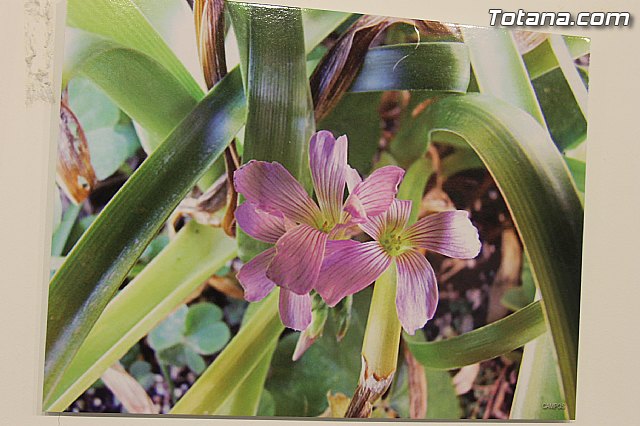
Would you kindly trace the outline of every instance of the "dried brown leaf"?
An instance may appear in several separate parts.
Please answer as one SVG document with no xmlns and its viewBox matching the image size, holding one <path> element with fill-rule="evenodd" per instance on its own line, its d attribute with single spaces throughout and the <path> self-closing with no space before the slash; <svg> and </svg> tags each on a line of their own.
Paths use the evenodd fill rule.
<svg viewBox="0 0 640 426">
<path fill-rule="evenodd" d="M 205 81 L 209 90 L 226 75 L 227 71 L 224 43 L 224 0 L 194 0 L 194 17 L 198 47 L 198 51 Z"/>
<path fill-rule="evenodd" d="M 143 387 L 125 370 L 119 362 L 117 362 L 104 372 L 101 378 L 105 384 L 118 399 L 129 413 L 136 414 L 158 414 L 158 410 Z"/>
<path fill-rule="evenodd" d="M 354 81 L 363 62 L 365 54 L 373 40 L 383 31 L 396 21 L 392 18 L 364 15 L 353 24 L 338 40 L 320 62 L 311 76 L 310 83 L 315 111 L 315 118 L 318 122 L 327 115 L 339 101 Z"/>
<path fill-rule="evenodd" d="M 426 417 L 427 409 L 427 384 L 424 366 L 421 365 L 413 355 L 407 346 L 405 345 L 403 350 L 405 359 L 408 369 L 409 408 L 409 414 L 411 419 L 421 419 Z"/>
<path fill-rule="evenodd" d="M 403 23 L 414 25 L 418 33 L 441 34 L 449 34 L 453 31 L 450 26 L 436 22 L 429 21 L 382 17 L 378 16 L 364 15 L 345 31 L 322 59 L 311 76 L 310 83 L 315 111 L 315 118 L 317 122 L 326 116 L 337 104 L 356 78 L 358 72 L 364 61 L 365 54 L 374 40 L 391 25 L 398 23 Z"/>
<path fill-rule="evenodd" d="M 244 300 L 244 293 L 243 289 L 240 285 L 237 280 L 226 276 L 213 276 L 207 280 L 207 284 L 228 297 L 240 300 Z"/>
<path fill-rule="evenodd" d="M 63 97 L 60 107 L 60 131 L 58 145 L 57 170 L 57 182 L 71 200 L 78 204 L 86 199 L 97 182 L 95 172 L 91 163 L 89 148 L 85 134 L 76 116 Z"/>
<path fill-rule="evenodd" d="M 235 140 L 234 139 L 225 151 L 225 164 L 227 179 L 227 198 L 226 202 L 227 208 L 222 223 L 222 227 L 226 234 L 234 238 L 236 234 L 235 227 L 236 223 L 235 216 L 235 212 L 238 201 L 238 194 L 233 184 L 233 177 L 235 172 L 240 166 L 240 160 L 236 148 Z"/>
<path fill-rule="evenodd" d="M 502 230 L 501 257 L 501 262 L 489 292 L 489 296 L 487 318 L 487 322 L 490 323 L 502 318 L 507 315 L 509 311 L 501 302 L 501 300 L 506 291 L 518 285 L 520 278 L 523 259 L 522 247 L 516 232 L 514 228 L 509 227 Z"/>
<path fill-rule="evenodd" d="M 532 50 L 546 40 L 549 36 L 549 34 L 539 32 L 525 31 L 517 31 L 512 33 L 513 34 L 518 50 L 520 54 L 524 54 Z"/>
</svg>

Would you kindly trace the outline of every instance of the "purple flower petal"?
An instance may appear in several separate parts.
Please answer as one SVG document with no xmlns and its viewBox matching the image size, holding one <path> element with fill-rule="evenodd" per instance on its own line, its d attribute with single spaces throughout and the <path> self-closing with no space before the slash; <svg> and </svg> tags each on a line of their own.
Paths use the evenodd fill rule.
<svg viewBox="0 0 640 426">
<path fill-rule="evenodd" d="M 349 192 L 350 194 L 356 187 L 356 186 L 362 182 L 362 179 L 359 174 L 357 170 L 349 166 L 347 168 L 346 181 Z"/>
<path fill-rule="evenodd" d="M 404 230 L 407 225 L 411 211 L 412 205 L 412 201 L 408 200 L 401 200 L 395 199 L 391 204 L 385 215 L 384 219 L 386 226 L 384 231 L 395 233 Z"/>
<path fill-rule="evenodd" d="M 268 295 L 276 285 L 266 275 L 266 271 L 276 252 L 275 248 L 269 248 L 256 256 L 242 267 L 236 277 L 244 289 L 244 297 L 247 301 L 252 302 L 259 301 Z"/>
<path fill-rule="evenodd" d="M 379 240 L 381 234 L 384 230 L 386 225 L 385 220 L 385 214 L 372 217 L 368 217 L 363 223 L 359 223 L 360 228 L 368 235 L 375 240 Z"/>
<path fill-rule="evenodd" d="M 328 235 L 302 223 L 294 227 L 282 236 L 276 244 L 276 254 L 267 271 L 267 276 L 278 285 L 301 295 L 308 293 L 315 286 L 324 257 L 324 253 Z"/>
<path fill-rule="evenodd" d="M 345 240 L 338 248 L 325 258 L 315 289 L 323 298 L 329 306 L 335 306 L 340 300 L 365 288 L 377 279 L 390 265 L 391 259 L 376 241 L 362 243 L 352 240 Z"/>
<path fill-rule="evenodd" d="M 282 214 L 294 221 L 313 225 L 321 218 L 321 213 L 318 207 L 304 189 L 288 171 L 285 167 L 276 162 L 268 162 L 252 160 L 234 172 L 234 183 L 236 190 L 259 209 L 272 214 Z"/>
<path fill-rule="evenodd" d="M 279 297 L 279 309 L 282 322 L 287 327 L 296 330 L 301 331 L 307 328 L 311 322 L 312 318 L 312 304 L 310 294 L 299 295 L 282 288 L 281 287 Z"/>
<path fill-rule="evenodd" d="M 479 253 L 481 246 L 477 230 L 470 221 L 468 213 L 462 210 L 440 212 L 427 216 L 408 228 L 406 235 L 409 240 L 418 247 L 439 253 L 453 258 L 468 259 L 475 258 Z"/>
<path fill-rule="evenodd" d="M 339 221 L 341 215 L 347 171 L 347 148 L 348 142 L 346 136 L 341 136 L 336 140 L 330 131 L 319 131 L 312 136 L 310 142 L 310 165 L 315 191 L 321 211 L 335 224 Z"/>
<path fill-rule="evenodd" d="M 268 213 L 259 209 L 253 204 L 247 201 L 237 207 L 235 214 L 238 225 L 242 230 L 255 239 L 269 243 L 275 243 L 286 231 L 284 220 L 282 213 L 278 215 Z"/>
<path fill-rule="evenodd" d="M 399 319 L 406 332 L 413 335 L 417 329 L 421 328 L 434 316 L 438 301 L 438 291 L 436 277 L 432 268 L 423 255 L 414 250 L 409 250 L 396 258 L 397 270 L 397 283 L 396 306 Z"/>
<path fill-rule="evenodd" d="M 404 170 L 395 166 L 386 166 L 376 170 L 366 179 L 356 186 L 347 199 L 345 203 L 344 210 L 350 214 L 355 221 L 363 222 L 367 217 L 376 216 L 383 213 L 387 210 L 394 199 L 397 193 L 398 186 L 404 175 Z"/>
<path fill-rule="evenodd" d="M 412 201 L 394 199 L 386 212 L 381 215 L 367 218 L 366 222 L 359 224 L 362 229 L 370 236 L 378 241 L 382 233 L 396 233 L 404 230 L 408 222 L 411 211 Z"/>
</svg>

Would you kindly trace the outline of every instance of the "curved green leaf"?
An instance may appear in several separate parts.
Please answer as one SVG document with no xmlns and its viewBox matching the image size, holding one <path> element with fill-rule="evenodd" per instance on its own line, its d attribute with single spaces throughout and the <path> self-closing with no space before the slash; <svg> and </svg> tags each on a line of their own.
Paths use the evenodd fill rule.
<svg viewBox="0 0 640 426">
<path fill-rule="evenodd" d="M 318 129 L 330 130 L 335 136 L 346 134 L 349 140 L 348 149 L 349 164 L 363 174 L 368 174 L 371 170 L 374 157 L 377 151 L 381 133 L 380 118 L 378 108 L 381 98 L 381 93 L 375 92 L 367 93 L 346 93 L 331 112 L 318 125 Z"/>
<path fill-rule="evenodd" d="M 306 75 L 305 47 L 303 43 L 301 10 L 293 8 L 282 8 L 275 14 L 269 13 L 264 6 L 245 4 L 229 4 L 241 54 L 243 72 L 247 96 L 248 110 L 244 139 L 243 162 L 251 160 L 277 161 L 283 165 L 310 191 L 311 185 L 308 158 L 308 142 L 314 127 L 313 110 L 308 79 Z M 268 247 L 265 243 L 254 240 L 242 232 L 238 232 L 239 255 L 245 262 Z"/>
<path fill-rule="evenodd" d="M 556 69 L 542 75 L 533 82 L 546 122 L 552 137 L 559 149 L 566 150 L 577 146 L 586 139 L 587 127 L 586 113 L 587 109 L 587 90 L 574 63 L 569 50 L 560 36 L 552 35 L 547 42 L 549 49 L 545 50 L 551 59 L 557 65 Z"/>
<path fill-rule="evenodd" d="M 216 159 L 243 124 L 245 113 L 245 101 L 239 85 L 240 73 L 232 73 L 222 80 L 151 156 L 144 162 L 102 212 L 71 252 L 52 280 L 49 292 L 45 373 L 45 398 L 48 399 L 67 366 L 68 359 L 73 357 L 102 311 L 142 252 L 171 212 Z"/>
<path fill-rule="evenodd" d="M 299 180 L 310 186 L 310 176 L 308 162 L 308 142 L 314 127 L 313 112 L 307 76 L 301 10 L 294 8 L 282 8 L 274 15 L 268 6 L 241 4 L 228 4 L 240 50 L 247 100 L 248 114 L 245 128 L 243 162 L 253 159 L 280 162 Z M 259 372 L 266 367 L 262 363 L 283 330 L 277 307 L 278 289 L 275 289 L 224 350 L 173 409 L 171 413 L 190 414 L 211 414 L 238 408 L 229 407 L 228 399 L 232 398 L 245 380 L 263 380 L 264 376 Z M 264 245 L 239 232 L 238 243 L 241 256 L 248 260 L 264 249 Z M 251 404 L 246 404 L 245 408 L 252 410 Z M 262 386 L 263 381 L 254 385 Z"/>
<path fill-rule="evenodd" d="M 481 93 L 489 94 L 505 101 L 529 113 L 540 123 L 544 126 L 544 120 L 541 109 L 537 102 L 522 58 L 517 49 L 516 44 L 511 33 L 507 30 L 494 28 L 469 27 L 463 26 L 461 30 L 466 44 L 469 48 L 469 53 L 476 81 Z"/>
<path fill-rule="evenodd" d="M 546 329 L 541 303 L 536 301 L 526 307 L 502 319 L 459 336 L 443 340 L 431 342 L 424 342 L 413 336 L 402 334 L 411 351 L 418 361 L 426 367 L 440 369 L 454 369 L 493 358 L 514 350 L 543 334 Z"/>
<path fill-rule="evenodd" d="M 142 53 L 156 61 L 172 75 L 184 88 L 192 96 L 196 99 L 202 97 L 203 91 L 161 36 L 153 27 L 137 5 L 135 0 L 121 0 L 117 1 L 103 0 L 97 0 L 89 2 L 82 0 L 69 0 L 68 4 L 67 21 L 68 26 L 85 30 L 113 41 L 120 45 Z"/>
<path fill-rule="evenodd" d="M 558 62 L 554 56 L 550 42 L 548 39 L 522 56 L 531 80 L 536 79 L 546 73 L 555 69 L 559 66 Z M 574 59 L 589 53 L 590 45 L 590 41 L 587 37 L 569 36 L 564 36 L 563 38 L 569 50 L 571 57 Z"/>
<path fill-rule="evenodd" d="M 65 409 L 108 368 L 119 359 L 138 341 L 182 302 L 208 277 L 235 255 L 235 241 L 225 235 L 221 230 L 189 222 L 155 259 L 109 303 L 73 359 L 51 398 L 43 404 L 46 411 L 61 411 Z M 158 349 L 171 346 L 174 342 L 163 346 L 159 343 L 152 345 Z"/>
<path fill-rule="evenodd" d="M 421 157 L 416 160 L 407 170 L 398 191 L 397 199 L 412 200 L 412 208 L 408 224 L 411 224 L 417 221 L 426 186 L 430 177 L 433 173 L 433 169 L 431 161 L 425 157 Z"/>
<path fill-rule="evenodd" d="M 561 390 L 551 337 L 547 332 L 545 334 L 528 343 L 525 347 L 519 371 L 516 388 L 509 418 L 514 419 L 560 420 L 568 420 L 567 407 Z M 548 408 L 547 404 L 559 404 L 554 408 Z"/>
<path fill-rule="evenodd" d="M 583 219 L 583 208 L 565 162 L 546 132 L 526 113 L 490 96 L 473 94 L 459 97 L 449 97 L 435 103 L 427 111 L 431 140 L 437 140 L 439 134 L 446 133 L 453 134 L 469 143 L 483 161 L 494 178 L 509 208 L 531 262 L 532 271 L 542 293 L 546 314 L 558 355 L 567 402 L 571 414 L 575 408 L 575 401 L 580 298 Z"/>
<path fill-rule="evenodd" d="M 468 49 L 463 43 L 449 42 L 425 42 L 414 44 L 399 44 L 373 48 L 368 51 L 360 72 L 349 90 L 353 92 L 360 92 L 394 90 L 426 90 L 440 92 L 465 93 L 469 83 L 469 60 Z"/>
</svg>

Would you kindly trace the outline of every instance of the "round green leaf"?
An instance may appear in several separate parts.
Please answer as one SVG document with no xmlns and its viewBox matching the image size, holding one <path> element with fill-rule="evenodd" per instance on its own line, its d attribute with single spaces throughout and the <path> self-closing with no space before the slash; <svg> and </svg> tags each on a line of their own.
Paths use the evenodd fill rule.
<svg viewBox="0 0 640 426">
<path fill-rule="evenodd" d="M 183 333 L 185 326 L 185 319 L 187 315 L 188 309 L 186 305 L 182 305 L 166 319 L 160 323 L 157 327 L 150 332 L 148 336 L 148 344 L 156 351 L 162 351 L 180 343 L 182 340 Z"/>
</svg>

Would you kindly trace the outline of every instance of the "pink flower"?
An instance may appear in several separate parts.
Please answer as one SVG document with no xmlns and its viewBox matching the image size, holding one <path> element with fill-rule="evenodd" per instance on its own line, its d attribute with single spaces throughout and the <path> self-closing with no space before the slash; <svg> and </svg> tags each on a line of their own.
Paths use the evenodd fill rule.
<svg viewBox="0 0 640 426">
<path fill-rule="evenodd" d="M 313 200 L 285 167 L 276 162 L 250 161 L 234 173 L 234 183 L 236 190 L 248 200 L 237 209 L 236 216 L 237 222 L 241 229 L 254 238 L 276 245 L 257 256 L 245 265 L 238 274 L 238 278 L 245 291 L 245 298 L 250 301 L 256 301 L 265 297 L 276 285 L 280 286 L 280 312 L 284 325 L 299 331 L 305 329 L 311 321 L 311 301 L 309 293 L 315 286 L 325 255 L 327 240 L 347 238 L 349 228 L 365 222 L 371 217 L 384 213 L 394 200 L 398 186 L 404 174 L 402 169 L 392 166 L 384 167 L 375 171 L 364 182 L 347 163 L 347 138 L 343 135 L 336 140 L 329 131 L 319 131 L 311 137 L 309 155 L 313 184 L 318 203 Z M 344 202 L 344 190 L 347 183 L 351 193 Z"/>
<path fill-rule="evenodd" d="M 373 282 L 395 261 L 397 268 L 397 282 L 396 305 L 398 316 L 403 328 L 410 334 L 414 334 L 416 329 L 422 328 L 434 315 L 438 300 L 438 291 L 435 273 L 426 259 L 417 249 L 422 248 L 460 259 L 469 259 L 477 256 L 481 246 L 477 230 L 472 224 L 466 211 L 446 211 L 430 215 L 407 227 L 409 217 L 411 210 L 411 201 L 395 200 L 385 214 L 370 219 L 359 226 L 375 240 L 363 243 L 351 240 L 331 242 L 330 253 L 326 257 L 315 288 L 329 306 L 333 306 L 346 296 L 362 290 Z"/>
</svg>

